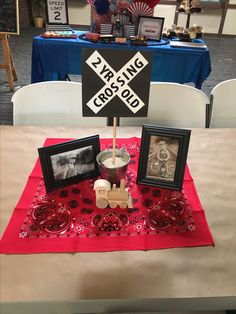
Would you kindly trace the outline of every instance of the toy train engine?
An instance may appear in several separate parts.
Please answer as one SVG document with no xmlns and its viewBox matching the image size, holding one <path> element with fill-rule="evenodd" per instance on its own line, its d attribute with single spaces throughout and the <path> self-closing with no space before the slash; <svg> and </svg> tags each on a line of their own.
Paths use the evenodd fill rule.
<svg viewBox="0 0 236 314">
<path fill-rule="evenodd" d="M 132 200 L 127 188 L 125 188 L 125 179 L 121 179 L 120 183 L 120 187 L 116 187 L 116 183 L 111 186 L 111 183 L 108 181 L 104 179 L 97 179 L 94 184 L 94 188 L 96 195 L 96 206 L 99 208 L 103 209 L 107 207 L 108 206 L 111 208 L 115 208 L 118 206 L 121 208 L 131 208 L 132 206 Z"/>
<path fill-rule="evenodd" d="M 147 46 L 147 38 L 143 36 L 130 36 L 130 43 L 131 45 L 140 46 Z"/>
</svg>

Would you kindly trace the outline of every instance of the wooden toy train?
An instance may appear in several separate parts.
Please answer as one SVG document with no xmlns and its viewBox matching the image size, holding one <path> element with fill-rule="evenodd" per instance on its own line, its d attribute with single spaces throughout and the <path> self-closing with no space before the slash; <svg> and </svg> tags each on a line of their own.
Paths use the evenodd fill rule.
<svg viewBox="0 0 236 314">
<path fill-rule="evenodd" d="M 96 206 L 99 208 L 103 209 L 107 207 L 108 206 L 111 208 L 115 208 L 118 206 L 121 208 L 132 208 L 132 200 L 127 188 L 125 188 L 125 179 L 121 179 L 120 183 L 120 187 L 116 187 L 116 183 L 111 186 L 111 183 L 108 181 L 104 179 L 97 179 L 94 184 L 94 188 L 96 195 Z"/>
</svg>

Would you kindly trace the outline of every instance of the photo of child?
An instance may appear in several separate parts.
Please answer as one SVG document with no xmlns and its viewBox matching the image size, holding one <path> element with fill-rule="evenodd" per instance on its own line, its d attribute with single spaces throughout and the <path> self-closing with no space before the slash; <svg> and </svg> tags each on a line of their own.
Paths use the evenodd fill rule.
<svg viewBox="0 0 236 314">
<path fill-rule="evenodd" d="M 177 158 L 179 143 L 177 138 L 165 137 L 155 136 L 151 135 L 148 159 L 146 177 L 170 181 L 174 181 L 174 177 L 175 173 Z"/>
</svg>

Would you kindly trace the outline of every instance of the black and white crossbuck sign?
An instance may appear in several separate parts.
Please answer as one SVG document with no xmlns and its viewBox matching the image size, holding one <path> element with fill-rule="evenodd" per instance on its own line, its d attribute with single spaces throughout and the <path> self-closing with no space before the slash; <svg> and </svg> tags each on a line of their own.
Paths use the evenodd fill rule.
<svg viewBox="0 0 236 314">
<path fill-rule="evenodd" d="M 83 49 L 83 64 L 82 87 L 83 109 L 83 116 L 123 117 L 147 117 L 150 84 L 151 64 L 151 57 L 150 53 L 123 49 Z"/>
</svg>

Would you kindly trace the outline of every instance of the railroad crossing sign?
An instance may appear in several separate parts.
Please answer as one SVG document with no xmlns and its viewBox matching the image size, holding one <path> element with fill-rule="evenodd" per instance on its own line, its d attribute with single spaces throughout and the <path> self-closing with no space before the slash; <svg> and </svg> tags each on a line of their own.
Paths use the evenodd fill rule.
<svg viewBox="0 0 236 314">
<path fill-rule="evenodd" d="M 141 117 L 147 116 L 148 105 L 150 84 L 151 60 L 151 54 L 144 52 L 127 50 L 125 49 L 84 49 L 83 54 L 82 96 L 83 100 L 83 116 L 128 117 L 136 116 Z"/>
</svg>

